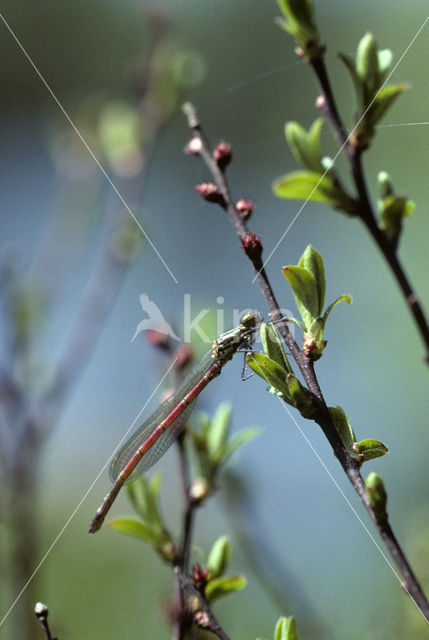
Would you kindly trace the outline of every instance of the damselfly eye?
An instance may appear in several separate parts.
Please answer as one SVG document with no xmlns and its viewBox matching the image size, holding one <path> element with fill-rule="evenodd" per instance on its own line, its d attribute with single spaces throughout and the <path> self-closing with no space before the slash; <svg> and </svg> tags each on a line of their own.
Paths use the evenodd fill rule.
<svg viewBox="0 0 429 640">
<path fill-rule="evenodd" d="M 247 330 L 252 330 L 256 328 L 262 321 L 262 316 L 256 312 L 247 313 L 242 316 L 240 320 L 240 324 Z"/>
</svg>

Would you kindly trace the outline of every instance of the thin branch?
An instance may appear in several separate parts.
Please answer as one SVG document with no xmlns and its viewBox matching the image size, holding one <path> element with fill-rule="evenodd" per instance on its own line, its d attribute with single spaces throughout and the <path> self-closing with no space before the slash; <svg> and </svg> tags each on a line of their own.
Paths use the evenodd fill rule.
<svg viewBox="0 0 429 640">
<path fill-rule="evenodd" d="M 369 196 L 362 165 L 362 151 L 350 143 L 350 139 L 340 117 L 323 58 L 316 58 L 311 64 L 317 77 L 324 96 L 324 110 L 344 149 L 349 163 L 357 194 L 358 215 L 379 248 L 390 268 L 405 299 L 426 348 L 426 362 L 429 362 L 429 325 L 418 298 L 411 285 L 398 258 L 395 246 L 390 243 L 388 239 L 379 228 L 371 201 Z"/>
<path fill-rule="evenodd" d="M 43 629 L 45 633 L 46 640 L 58 640 L 58 638 L 54 638 L 51 634 L 49 627 L 48 620 L 48 610 L 47 606 L 40 602 L 35 605 L 34 611 L 36 616 L 40 622 Z"/>
<path fill-rule="evenodd" d="M 195 586 L 187 575 L 178 566 L 175 569 L 176 574 L 182 585 L 182 587 L 187 589 L 198 599 L 201 609 L 204 615 L 204 619 L 201 616 L 199 625 L 206 630 L 210 631 L 214 634 L 221 640 L 230 640 L 229 636 L 224 631 L 217 621 L 207 601 L 202 593 Z"/>
<path fill-rule="evenodd" d="M 379 522 L 369 500 L 364 481 L 360 473 L 359 466 L 344 447 L 332 421 L 317 380 L 313 361 L 300 351 L 285 322 L 281 322 L 281 314 L 265 270 L 261 269 L 262 261 L 262 246 L 259 239 L 258 251 L 247 251 L 245 241 L 251 235 L 233 202 L 224 172 L 220 169 L 211 152 L 210 146 L 199 121 L 194 107 L 189 103 L 183 107 L 189 126 L 201 144 L 198 153 L 206 164 L 219 188 L 223 200 L 222 205 L 228 214 L 242 242 L 244 250 L 251 261 L 256 272 L 259 270 L 258 279 L 270 309 L 270 317 L 276 321 L 280 321 L 277 326 L 305 380 L 310 391 L 314 394 L 320 409 L 314 420 L 322 429 L 354 489 L 365 507 L 378 530 L 404 580 L 403 586 L 429 623 L 429 604 L 404 554 L 391 529 Z M 337 127 L 340 132 L 343 126 L 339 123 Z"/>
<path fill-rule="evenodd" d="M 184 509 L 182 531 L 182 539 L 175 565 L 175 617 L 173 631 L 173 640 L 181 640 L 184 638 L 186 629 L 188 626 L 188 619 L 184 594 L 179 574 L 181 572 L 186 574 L 188 570 L 191 543 L 195 509 L 195 505 L 191 499 L 189 491 L 190 487 L 188 467 L 184 447 L 184 438 L 185 432 L 182 432 L 177 439 L 177 444 L 179 464 L 179 470 L 182 492 Z"/>
</svg>

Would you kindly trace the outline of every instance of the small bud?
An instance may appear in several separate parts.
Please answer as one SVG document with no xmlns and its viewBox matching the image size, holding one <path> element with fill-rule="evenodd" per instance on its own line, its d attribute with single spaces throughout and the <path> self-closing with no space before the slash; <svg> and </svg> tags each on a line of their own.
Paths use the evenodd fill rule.
<svg viewBox="0 0 429 640">
<path fill-rule="evenodd" d="M 194 566 L 193 571 L 192 578 L 194 586 L 200 591 L 203 591 L 208 582 L 210 570 L 208 569 L 202 569 L 198 563 Z"/>
<path fill-rule="evenodd" d="M 259 236 L 249 231 L 246 235 L 241 238 L 242 246 L 247 256 L 253 261 L 261 259 L 262 251 L 262 245 Z"/>
<path fill-rule="evenodd" d="M 170 347 L 168 334 L 165 333 L 155 328 L 153 329 L 149 329 L 145 331 L 145 338 L 148 344 L 168 351 Z"/>
<path fill-rule="evenodd" d="M 211 627 L 210 620 L 208 614 L 200 610 L 194 615 L 194 621 L 195 625 L 203 629 L 210 629 Z"/>
<path fill-rule="evenodd" d="M 325 111 L 326 109 L 326 99 L 324 95 L 319 95 L 316 100 L 315 104 L 316 108 L 322 111 Z"/>
<path fill-rule="evenodd" d="M 40 602 L 37 602 L 34 609 L 35 614 L 38 619 L 45 619 L 46 621 L 48 614 L 48 607 L 44 604 Z"/>
<path fill-rule="evenodd" d="M 358 442 L 354 442 L 348 449 L 350 456 L 360 464 L 364 463 L 364 457 L 360 450 L 359 444 Z"/>
<path fill-rule="evenodd" d="M 236 210 L 240 213 L 240 217 L 244 220 L 249 219 L 253 211 L 254 207 L 252 200 L 245 198 L 241 198 L 235 205 Z"/>
<path fill-rule="evenodd" d="M 197 155 L 201 152 L 202 148 L 202 143 L 200 138 L 198 137 L 194 137 L 189 141 L 184 150 L 185 153 L 192 155 Z"/>
<path fill-rule="evenodd" d="M 220 142 L 216 147 L 214 151 L 213 156 L 217 164 L 222 171 L 228 166 L 232 159 L 232 150 L 231 146 L 224 142 Z"/>
<path fill-rule="evenodd" d="M 212 183 L 203 183 L 196 185 L 195 189 L 206 201 L 219 204 L 223 207 L 227 206 L 226 205 L 224 199 L 220 191 L 219 187 Z"/>
<path fill-rule="evenodd" d="M 176 371 L 180 372 L 193 360 L 194 354 L 191 344 L 183 344 L 178 347 L 175 353 L 175 362 L 174 366 Z"/>
<path fill-rule="evenodd" d="M 303 338 L 303 347 L 302 352 L 306 357 L 310 358 L 314 361 L 318 360 L 321 356 L 327 344 L 327 340 L 316 340 L 308 335 L 309 334 L 304 333 Z"/>
<path fill-rule="evenodd" d="M 177 550 L 173 542 L 169 541 L 161 547 L 160 552 L 161 555 L 163 559 L 167 562 L 172 562 L 177 556 Z"/>
<path fill-rule="evenodd" d="M 374 472 L 371 472 L 366 479 L 365 482 L 366 491 L 371 505 L 379 521 L 387 521 L 387 514 L 386 510 L 387 496 L 382 479 L 379 475 Z"/>
<path fill-rule="evenodd" d="M 205 479 L 201 477 L 198 477 L 193 480 L 189 493 L 190 499 L 196 504 L 200 503 L 209 495 L 210 489 L 209 485 Z"/>
</svg>

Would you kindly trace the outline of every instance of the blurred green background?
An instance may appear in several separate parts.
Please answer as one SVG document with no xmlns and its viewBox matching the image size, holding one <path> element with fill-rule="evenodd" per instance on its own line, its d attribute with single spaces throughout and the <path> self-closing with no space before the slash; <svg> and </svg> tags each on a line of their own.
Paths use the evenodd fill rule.
<svg viewBox="0 0 429 640">
<path fill-rule="evenodd" d="M 223 398 L 234 404 L 234 430 L 258 423 L 264 434 L 243 448 L 231 463 L 246 485 L 248 503 L 241 513 L 227 511 L 220 491 L 199 516 L 195 542 L 205 553 L 220 533 L 232 536 L 235 552 L 232 569 L 248 576 L 248 588 L 216 605 L 215 613 L 232 639 L 270 637 L 278 615 L 296 615 L 299 638 L 367 640 L 424 636 L 418 615 L 402 593 L 397 578 L 290 419 L 283 406 L 267 394 L 259 378 L 241 384 L 238 358 L 203 396 L 198 405 L 211 413 Z M 170 121 L 157 142 L 145 190 L 134 211 L 178 280 L 176 285 L 148 243 L 131 266 L 79 384 L 46 447 L 40 471 L 43 498 L 39 504 L 42 558 L 159 380 L 167 364 L 142 340 L 130 342 L 142 314 L 138 296 L 145 291 L 180 331 L 183 320 L 183 295 L 191 294 L 194 307 L 217 307 L 225 310 L 225 325 L 232 325 L 232 309 L 258 308 L 266 315 L 265 304 L 229 222 L 221 210 L 203 203 L 194 192 L 194 185 L 210 177 L 199 161 L 182 154 L 189 136 L 180 110 Z M 283 265 L 296 263 L 309 242 L 325 256 L 328 302 L 345 292 L 353 295 L 354 305 L 338 307 L 327 326 L 328 349 L 316 368 L 327 403 L 344 407 L 359 437 L 376 437 L 387 444 L 391 454 L 363 468 L 381 473 L 387 485 L 392 525 L 423 582 L 429 589 L 427 376 L 420 341 L 391 275 L 362 227 L 321 206 L 307 206 L 270 259 L 268 273 L 283 309 L 296 309 L 280 270 Z M 314 105 L 319 90 L 310 69 L 296 61 L 291 40 L 272 23 L 278 11 L 274 1 L 171 2 L 159 3 L 171 15 L 174 38 L 184 47 L 200 54 L 205 63 L 205 79 L 190 93 L 213 144 L 222 138 L 233 145 L 234 161 L 228 172 L 234 198 L 251 197 L 257 205 L 249 227 L 261 236 L 267 256 L 297 212 L 300 205 L 277 200 L 271 193 L 271 180 L 295 166 L 283 138 L 285 120 L 297 120 L 307 128 L 317 115 Z M 88 523 L 110 484 L 106 471 L 57 541 L 38 572 L 41 600 L 49 603 L 53 632 L 60 638 L 170 638 L 163 608 L 173 586 L 171 573 L 148 549 L 105 528 L 95 537 L 87 535 Z M 127 101 L 133 63 L 148 45 L 144 12 L 150 2 L 66 1 L 15 2 L 3 0 L 1 12 L 72 119 L 79 120 L 83 105 Z M 1 139 L 1 243 L 18 248 L 24 261 L 32 259 L 50 211 L 63 205 L 61 135 L 73 137 L 70 126 L 4 24 L 0 23 Z M 426 215 L 429 129 L 425 126 L 382 127 L 364 164 L 373 197 L 378 170 L 389 171 L 399 192 L 405 192 L 417 205 L 403 237 L 400 254 L 423 304 L 429 307 L 427 267 L 429 221 Z M 354 92 L 335 52 L 354 54 L 359 37 L 371 29 L 380 46 L 392 49 L 397 61 L 426 17 L 427 3 L 345 2 L 315 2 L 322 39 L 328 46 L 327 62 L 345 121 L 351 123 Z M 426 26 L 395 72 L 391 81 L 407 81 L 412 86 L 390 113 L 385 125 L 427 121 L 429 32 Z M 70 325 L 78 298 L 85 286 L 92 248 L 87 249 L 65 274 L 63 303 L 56 313 L 45 344 L 47 357 L 56 352 Z M 163 473 L 163 512 L 174 531 L 179 521 L 176 460 L 172 449 L 155 467 Z M 371 532 L 372 528 L 319 431 L 295 415 L 296 419 Z M 88 153 L 76 143 L 77 167 L 104 192 L 110 190 Z M 79 211 L 83 199 L 78 180 L 67 181 L 67 205 Z M 326 152 L 334 155 L 338 145 L 326 126 L 322 137 Z M 244 553 L 240 537 L 243 533 L 256 542 L 253 559 Z M 283 596 L 280 603 L 257 573 L 259 566 Z M 0 619 L 17 595 L 2 592 Z M 1 637 L 11 638 L 14 610 L 1 628 Z M 116 514 L 132 511 L 122 495 L 112 510 Z"/>
</svg>

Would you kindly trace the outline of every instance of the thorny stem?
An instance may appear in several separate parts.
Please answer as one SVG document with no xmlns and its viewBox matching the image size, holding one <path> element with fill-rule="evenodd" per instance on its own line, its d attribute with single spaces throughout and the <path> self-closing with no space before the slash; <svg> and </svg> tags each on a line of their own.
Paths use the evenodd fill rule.
<svg viewBox="0 0 429 640">
<path fill-rule="evenodd" d="M 317 399 L 320 410 L 314 419 L 323 431 L 334 451 L 349 480 L 369 514 L 379 532 L 403 578 L 403 586 L 429 623 L 429 604 L 390 526 L 379 522 L 375 513 L 370 504 L 363 479 L 360 473 L 358 464 L 345 449 L 332 421 L 317 380 L 312 361 L 302 353 L 292 336 L 285 322 L 281 322 L 281 313 L 265 271 L 261 256 L 255 258 L 248 254 L 270 309 L 270 316 L 273 321 L 279 321 L 277 326 L 305 380 L 309 389 Z M 207 166 L 219 188 L 224 199 L 224 206 L 240 238 L 243 239 L 249 232 L 244 222 L 236 210 L 224 173 L 220 170 L 211 153 L 210 146 L 201 126 L 194 107 L 188 103 L 183 107 L 189 126 L 203 144 L 199 154 Z M 360 197 L 366 194 L 365 183 L 361 177 L 360 164 L 356 163 L 355 170 L 361 188 Z M 336 116 L 336 129 L 340 133 L 344 131 L 335 108 L 333 112 Z M 371 211 L 367 194 L 365 199 L 367 211 Z"/>
<path fill-rule="evenodd" d="M 323 58 L 318 58 L 311 62 L 324 96 L 324 110 L 344 149 L 349 163 L 357 194 L 358 215 L 379 248 L 394 275 L 416 324 L 426 348 L 426 355 L 425 359 L 429 364 L 429 326 L 423 310 L 418 299 L 407 278 L 396 252 L 396 247 L 391 244 L 378 226 L 372 205 L 369 196 L 362 166 L 362 151 L 350 143 L 350 139 L 340 117 Z"/>
</svg>

